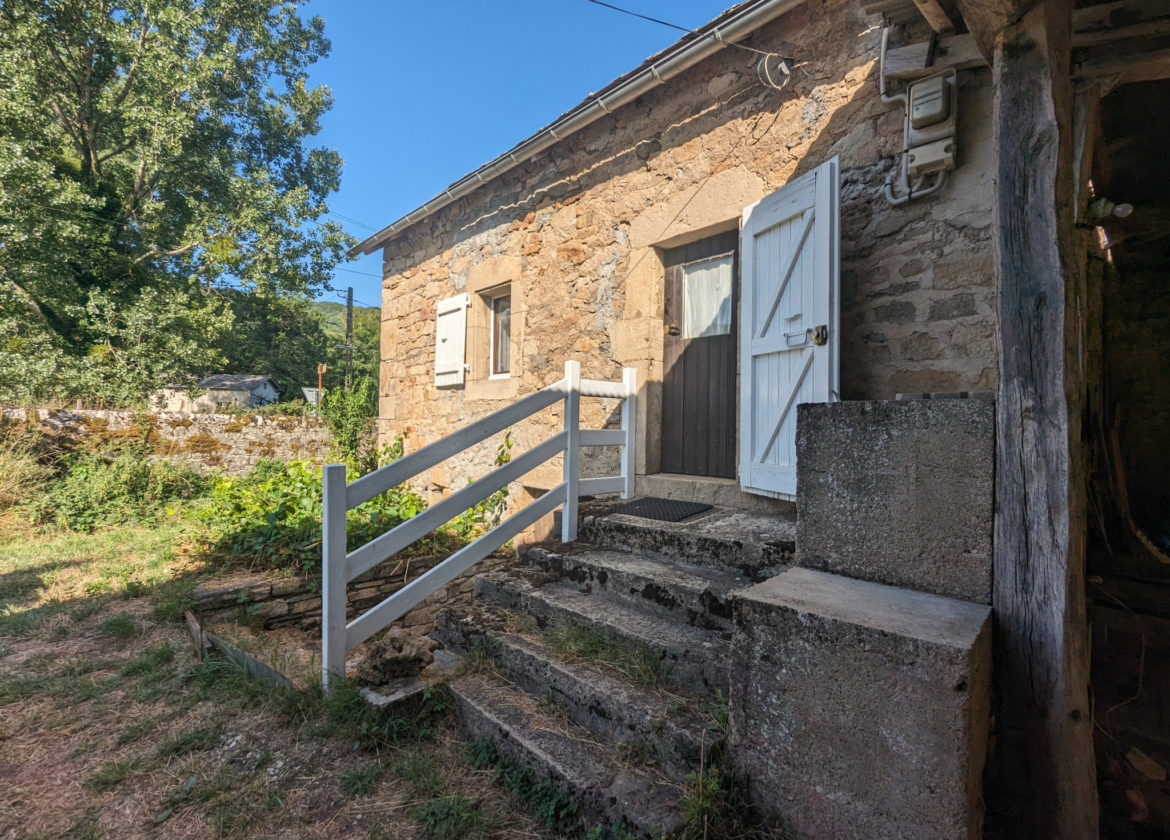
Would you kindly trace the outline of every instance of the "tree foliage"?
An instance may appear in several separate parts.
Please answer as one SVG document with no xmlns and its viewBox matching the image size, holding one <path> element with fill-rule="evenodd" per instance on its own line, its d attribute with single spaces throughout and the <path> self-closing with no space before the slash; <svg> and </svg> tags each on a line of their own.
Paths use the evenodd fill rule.
<svg viewBox="0 0 1170 840">
<path fill-rule="evenodd" d="M 115 402 L 141 398 L 151 387 L 221 369 L 225 360 L 219 342 L 232 323 L 234 298 L 221 292 L 226 286 L 268 297 L 309 294 L 322 287 L 351 239 L 334 223 L 320 223 L 329 193 L 338 188 L 341 163 L 337 152 L 307 145 L 332 101 L 326 88 L 306 86 L 308 66 L 329 52 L 320 18 L 301 19 L 297 2 L 218 0 L 0 0 L 0 222 L 0 399 L 87 396 Z"/>
<path fill-rule="evenodd" d="M 301 397 L 301 386 L 316 386 L 316 365 L 325 359 L 329 343 L 324 322 L 310 300 L 302 296 L 278 296 L 231 290 L 225 293 L 229 300 L 234 317 L 232 325 L 221 340 L 220 349 L 226 360 L 224 368 L 228 372 L 270 374 L 281 385 L 287 398 Z"/>
<path fill-rule="evenodd" d="M 377 382 L 379 375 L 379 357 L 381 317 L 381 309 L 373 307 L 355 306 L 353 321 L 353 368 L 352 383 L 367 377 L 373 382 Z M 324 317 L 328 339 L 326 360 L 328 367 L 325 377 L 326 388 L 341 388 L 344 384 L 345 362 L 345 305 L 322 300 L 313 305 Z"/>
</svg>

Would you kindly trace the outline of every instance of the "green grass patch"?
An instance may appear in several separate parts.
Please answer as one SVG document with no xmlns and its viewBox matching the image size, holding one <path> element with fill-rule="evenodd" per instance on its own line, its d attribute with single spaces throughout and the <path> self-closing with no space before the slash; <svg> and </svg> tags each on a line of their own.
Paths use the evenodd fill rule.
<svg viewBox="0 0 1170 840">
<path fill-rule="evenodd" d="M 79 605 L 70 610 L 70 619 L 75 623 L 80 623 L 85 621 L 101 612 L 105 605 L 104 599 L 92 598 L 84 601 Z"/>
<path fill-rule="evenodd" d="M 409 809 L 411 815 L 418 821 L 423 837 L 427 840 L 461 840 L 469 837 L 482 836 L 489 826 L 489 822 L 479 808 L 478 803 L 461 794 L 450 794 L 414 806 Z"/>
<path fill-rule="evenodd" d="M 190 673 L 191 682 L 197 690 L 197 697 L 224 706 L 257 706 L 280 715 L 295 726 L 319 720 L 324 700 L 319 684 L 300 691 L 291 691 L 284 687 L 264 683 L 254 678 L 240 665 L 233 661 L 215 656 L 209 656 L 197 665 Z"/>
<path fill-rule="evenodd" d="M 65 606 L 58 601 L 53 600 L 41 605 L 23 608 L 9 605 L 0 606 L 0 634 L 17 637 L 26 635 L 40 628 L 47 621 L 65 610 Z"/>
<path fill-rule="evenodd" d="M 157 724 L 152 720 L 147 719 L 127 726 L 119 734 L 115 745 L 122 746 L 138 741 L 157 730 Z"/>
<path fill-rule="evenodd" d="M 469 744 L 466 749 L 467 759 L 473 768 L 492 771 L 493 779 L 515 797 L 525 802 L 536 819 L 547 828 L 562 834 L 576 835 L 581 833 L 583 824 L 579 804 L 573 797 L 547 780 L 538 779 L 533 772 L 514 763 L 502 756 L 489 738 Z"/>
<path fill-rule="evenodd" d="M 198 727 L 186 730 L 164 739 L 156 749 L 156 757 L 162 759 L 181 756 L 194 752 L 209 750 L 219 745 L 222 740 L 222 733 L 219 727 L 215 726 L 208 727 Z"/>
<path fill-rule="evenodd" d="M 324 703 L 327 723 L 331 731 L 366 749 L 401 746 L 427 738 L 433 733 L 437 724 L 446 717 L 449 710 L 449 700 L 445 690 L 440 688 L 428 688 L 415 697 L 398 705 L 392 713 L 376 709 L 361 695 L 359 686 L 344 680 L 336 686 Z"/>
<path fill-rule="evenodd" d="M 121 671 L 122 676 L 139 676 L 153 674 L 175 661 L 175 651 L 169 643 L 147 648 L 144 652 L 128 661 Z"/>
<path fill-rule="evenodd" d="M 433 799 L 443 794 L 447 786 L 447 779 L 444 768 L 431 750 L 423 748 L 414 748 L 401 751 L 394 759 L 391 765 L 392 773 L 409 786 L 412 796 L 419 799 Z"/>
<path fill-rule="evenodd" d="M 127 757 L 116 757 L 99 765 L 89 776 L 86 781 L 86 786 L 95 792 L 100 793 L 114 789 L 128 777 L 142 766 L 142 759 L 136 755 Z"/>
<path fill-rule="evenodd" d="M 339 785 L 342 792 L 347 796 L 352 797 L 364 795 L 372 791 L 383 771 L 383 767 L 378 761 L 353 767 L 343 771 L 339 777 Z"/>
<path fill-rule="evenodd" d="M 595 629 L 574 625 L 557 625 L 544 633 L 545 640 L 556 656 L 563 661 L 590 664 L 615 672 L 637 685 L 650 688 L 664 688 L 670 683 L 670 670 L 662 661 L 658 654 L 647 646 L 609 636 Z"/>
<path fill-rule="evenodd" d="M 693 772 L 687 775 L 688 786 L 682 797 L 685 827 L 682 840 L 738 840 L 742 838 L 765 838 L 763 824 L 750 799 L 746 779 L 729 768 L 723 759 L 705 765 L 703 773 Z"/>
<path fill-rule="evenodd" d="M 71 840 L 101 840 L 105 837 L 105 833 L 101 827 L 100 820 L 100 809 L 96 806 L 87 809 L 84 815 L 77 820 L 63 835 Z"/>
<path fill-rule="evenodd" d="M 153 614 L 157 619 L 173 623 L 183 620 L 184 613 L 197 605 L 193 593 L 196 585 L 194 581 L 189 579 L 168 581 L 156 591 Z"/>
<path fill-rule="evenodd" d="M 103 619 L 99 627 L 100 632 L 121 642 L 125 642 L 137 633 L 137 627 L 128 614 L 124 613 L 119 613 Z"/>
</svg>

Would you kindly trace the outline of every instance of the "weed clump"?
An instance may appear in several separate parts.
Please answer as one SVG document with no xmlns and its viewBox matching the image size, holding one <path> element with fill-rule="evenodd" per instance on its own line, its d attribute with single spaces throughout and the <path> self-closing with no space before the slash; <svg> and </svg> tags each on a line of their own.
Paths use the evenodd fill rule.
<svg viewBox="0 0 1170 840">
<path fill-rule="evenodd" d="M 188 466 L 154 458 L 145 443 L 134 443 L 111 450 L 77 453 L 67 459 L 64 474 L 48 487 L 35 508 L 35 519 L 42 523 L 53 523 L 75 531 L 88 532 L 104 525 L 131 523 L 149 524 L 161 518 L 167 506 L 202 495 L 207 486 L 207 480 Z"/>
<path fill-rule="evenodd" d="M 670 680 L 670 671 L 657 653 L 647 646 L 609 636 L 602 632 L 591 628 L 577 625 L 558 625 L 545 632 L 545 640 L 556 655 L 565 662 L 580 662 L 616 672 L 639 686 L 651 688 L 665 688 Z"/>
<path fill-rule="evenodd" d="M 38 455 L 35 437 L 29 434 L 10 433 L 0 437 L 0 512 L 18 503 L 29 499 L 36 495 L 52 477 L 52 470 L 41 462 Z"/>
<path fill-rule="evenodd" d="M 215 537 L 215 551 L 229 558 L 248 557 L 254 565 L 271 568 L 298 566 L 305 574 L 316 575 L 320 568 L 320 540 L 322 516 L 322 481 L 319 469 L 306 461 L 294 461 L 284 466 L 265 459 L 246 476 L 221 476 L 216 478 L 206 499 L 194 508 L 196 517 L 210 527 Z M 347 514 L 347 534 L 351 550 L 421 512 L 426 506 L 421 497 L 404 487 L 392 489 Z"/>
</svg>

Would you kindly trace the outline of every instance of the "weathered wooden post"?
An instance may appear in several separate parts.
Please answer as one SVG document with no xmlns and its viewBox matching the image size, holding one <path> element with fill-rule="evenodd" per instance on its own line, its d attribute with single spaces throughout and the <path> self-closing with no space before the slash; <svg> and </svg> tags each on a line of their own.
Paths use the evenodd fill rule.
<svg viewBox="0 0 1170 840">
<path fill-rule="evenodd" d="M 578 483 L 579 463 L 580 363 L 575 361 L 565 361 L 565 380 L 566 390 L 564 408 L 564 426 L 566 438 L 566 447 L 563 462 L 564 467 L 565 499 L 562 515 L 562 541 L 567 542 L 575 541 L 577 537 L 578 505 L 579 487 Z"/>
<path fill-rule="evenodd" d="M 347 650 L 346 627 L 346 527 L 347 497 L 346 466 L 342 464 L 331 464 L 323 466 L 322 590 L 322 681 L 324 690 L 328 693 L 336 682 L 345 678 L 345 661 Z"/>
</svg>

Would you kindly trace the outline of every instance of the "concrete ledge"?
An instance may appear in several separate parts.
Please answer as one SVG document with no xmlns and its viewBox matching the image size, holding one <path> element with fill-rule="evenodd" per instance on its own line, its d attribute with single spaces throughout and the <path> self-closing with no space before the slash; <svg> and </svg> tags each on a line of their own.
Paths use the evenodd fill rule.
<svg viewBox="0 0 1170 840">
<path fill-rule="evenodd" d="M 739 769 L 749 777 L 755 802 L 796 837 L 869 840 L 880 837 L 933 839 L 982 837 L 981 778 L 985 759 L 990 708 L 991 637 L 989 607 L 798 568 L 736 593 L 731 675 L 732 755 Z"/>
<path fill-rule="evenodd" d="M 994 441 L 994 402 L 981 399 L 934 399 L 922 401 L 858 401 L 798 406 L 797 565 L 984 604 L 991 603 Z"/>
<path fill-rule="evenodd" d="M 742 492 L 738 481 L 734 479 L 666 473 L 637 476 L 637 495 L 704 503 L 743 510 L 785 514 L 792 509 L 793 503 Z"/>
</svg>

